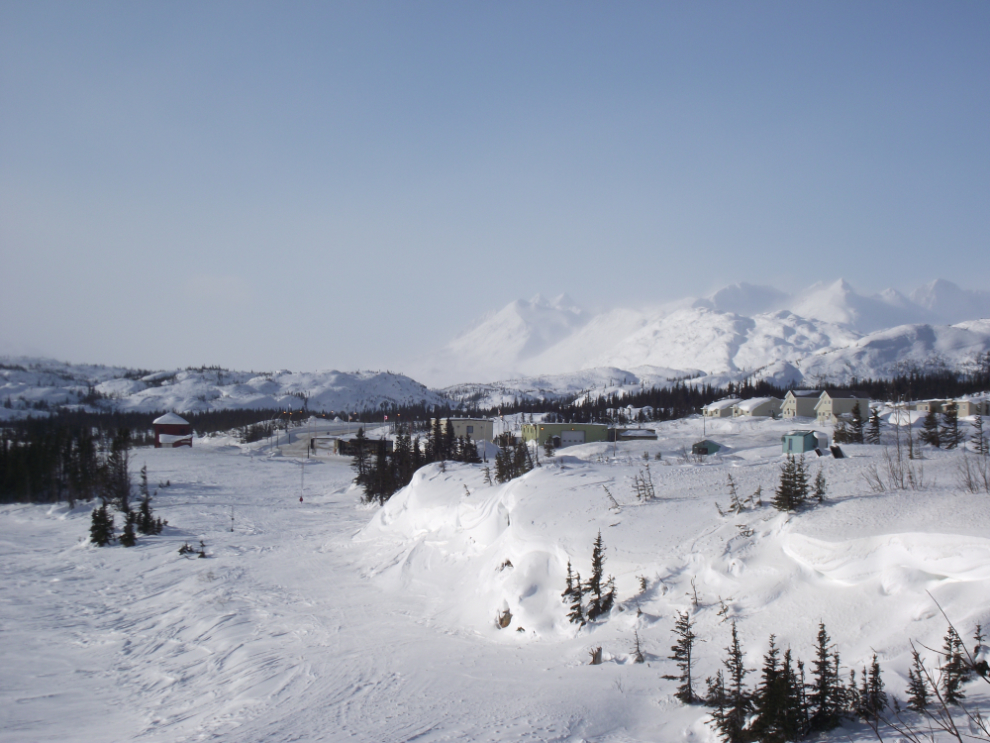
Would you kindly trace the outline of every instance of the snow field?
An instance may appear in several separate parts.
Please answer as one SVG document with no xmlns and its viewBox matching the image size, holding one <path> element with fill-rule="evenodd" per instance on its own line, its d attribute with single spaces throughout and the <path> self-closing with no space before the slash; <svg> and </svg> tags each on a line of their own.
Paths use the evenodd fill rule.
<svg viewBox="0 0 990 743">
<path fill-rule="evenodd" d="M 826 504 L 789 517 L 769 507 L 780 457 L 779 437 L 794 421 L 726 420 L 708 424 L 707 436 L 726 446 L 702 465 L 677 454 L 701 436 L 701 421 L 693 419 L 660 424 L 658 441 L 572 446 L 524 477 L 502 485 L 485 486 L 482 466 L 428 465 L 381 509 L 360 505 L 347 460 L 325 455 L 306 465 L 218 439 L 190 450 L 134 450 L 133 467 L 147 463 L 152 484 L 172 480 L 155 498 L 156 512 L 171 522 L 162 536 L 142 538 L 134 549 L 86 545 L 91 507 L 0 506 L 0 741 L 407 740 L 649 741 L 714 740 L 701 707 L 683 707 L 672 698 L 671 628 L 676 611 L 691 611 L 698 635 L 696 679 L 715 673 L 729 637 L 728 617 L 737 621 L 749 668 L 758 668 L 769 634 L 808 662 L 819 620 L 824 621 L 847 667 L 859 669 L 877 651 L 889 692 L 903 696 L 911 639 L 938 649 L 947 625 L 926 590 L 936 598 L 968 641 L 976 622 L 990 623 L 990 496 L 963 493 L 954 485 L 956 452 L 925 451 L 926 491 L 871 493 L 861 474 L 880 455 L 880 447 L 846 445 L 847 460 L 809 458 L 812 477 L 820 465 L 830 484 Z M 593 539 L 600 528 L 607 548 L 606 574 L 615 575 L 620 604 L 608 619 L 580 629 L 568 622 L 561 598 L 567 561 L 587 580 Z M 728 508 L 727 476 L 730 472 L 743 499 L 761 485 L 765 506 L 720 518 L 714 503 Z M 646 451 L 658 500 L 636 503 L 631 481 L 642 469 Z M 207 560 L 181 558 L 178 546 L 206 542 Z M 851 723 L 835 739 L 870 740 L 870 732 Z M 640 634 L 648 663 L 632 664 L 633 631 Z M 505 607 L 514 615 L 508 629 L 495 629 L 495 614 Z M 589 649 L 603 646 L 604 665 L 587 666 Z M 970 697 L 987 704 L 983 690 L 971 684 Z M 610 510 L 604 484 L 622 505 Z M 305 468 L 304 503 L 299 503 L 301 466 Z"/>
</svg>

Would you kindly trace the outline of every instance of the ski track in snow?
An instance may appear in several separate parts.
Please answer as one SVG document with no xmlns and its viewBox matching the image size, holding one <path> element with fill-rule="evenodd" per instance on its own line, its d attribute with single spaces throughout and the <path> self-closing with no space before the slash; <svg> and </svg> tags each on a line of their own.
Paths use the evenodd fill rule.
<svg viewBox="0 0 990 743">
<path fill-rule="evenodd" d="M 675 684 L 660 677 L 675 670 L 667 658 L 675 612 L 692 610 L 699 638 L 696 678 L 714 674 L 729 638 L 721 607 L 738 622 L 749 668 L 758 668 L 770 632 L 807 661 L 819 620 L 824 620 L 845 661 L 856 669 L 878 652 L 889 691 L 903 696 L 911 639 L 939 648 L 946 625 L 926 592 L 931 591 L 967 638 L 976 622 L 990 622 L 990 498 L 962 493 L 952 483 L 956 452 L 930 452 L 924 462 L 932 487 L 923 492 L 870 493 L 861 475 L 880 448 L 848 445 L 848 460 L 813 459 L 829 480 L 829 501 L 817 508 L 790 517 L 769 508 L 785 421 L 721 421 L 708 424 L 708 436 L 725 444 L 724 454 L 700 465 L 677 456 L 698 435 L 699 420 L 662 423 L 657 442 L 586 445 L 567 450 L 526 476 L 501 486 L 485 486 L 480 466 L 426 467 L 382 509 L 359 506 L 347 461 L 331 457 L 306 465 L 302 504 L 298 460 L 260 456 L 222 442 L 187 450 L 134 450 L 134 469 L 147 462 L 151 483 L 171 480 L 154 501 L 170 524 L 163 536 L 142 538 L 134 549 L 85 545 L 90 506 L 0 506 L 0 741 L 610 741 L 714 740 L 701 707 L 683 707 L 671 698 Z M 560 596 L 567 559 L 587 578 L 592 540 L 601 529 L 607 548 L 606 572 L 614 575 L 623 611 L 579 631 L 567 622 Z M 727 509 L 730 472 L 743 498 L 762 486 L 764 507 L 720 518 L 714 504 Z M 639 504 L 632 494 L 632 479 L 643 468 L 645 451 L 659 499 Z M 178 556 L 180 544 L 206 542 L 208 560 Z M 648 664 L 630 663 L 633 630 L 642 637 Z M 835 740 L 870 740 L 869 730 L 849 723 Z M 514 613 L 508 630 L 495 630 L 494 614 L 505 605 Z M 586 666 L 589 649 L 602 645 L 605 664 Z M 610 510 L 602 484 L 623 504 Z M 986 695 L 974 686 L 970 698 L 986 703 Z"/>
</svg>

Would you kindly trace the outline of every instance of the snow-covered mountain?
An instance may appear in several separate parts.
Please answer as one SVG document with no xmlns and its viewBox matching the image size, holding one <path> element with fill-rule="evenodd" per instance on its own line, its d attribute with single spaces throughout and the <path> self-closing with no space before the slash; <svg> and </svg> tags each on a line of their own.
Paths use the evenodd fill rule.
<svg viewBox="0 0 990 743">
<path fill-rule="evenodd" d="M 911 299 L 916 305 L 925 309 L 932 315 L 931 319 L 941 323 L 952 324 L 974 319 L 990 318 L 990 291 L 981 291 L 965 290 L 950 282 L 943 279 L 937 279 L 911 293 Z"/>
<path fill-rule="evenodd" d="M 908 367 L 965 366 L 989 346 L 982 324 L 954 327 L 950 324 L 990 317 L 990 293 L 963 290 L 950 282 L 939 279 L 907 296 L 893 288 L 867 297 L 843 279 L 816 284 L 791 296 L 772 287 L 738 283 L 701 298 L 648 309 L 618 308 L 591 317 L 571 308 L 574 303 L 516 302 L 486 317 L 435 355 L 433 369 L 420 368 L 415 375 L 430 384 L 486 382 L 485 399 L 500 399 L 499 387 L 489 383 L 502 379 L 501 388 L 520 396 L 572 389 L 580 378 L 590 387 L 598 387 L 597 379 L 616 376 L 616 369 L 638 378 L 637 369 L 659 368 L 672 378 L 692 377 L 726 381 L 755 375 L 787 383 L 826 377 L 840 379 L 890 374 Z M 453 387 L 451 393 L 459 397 L 465 390 Z"/>
<path fill-rule="evenodd" d="M 468 382 L 490 382 L 513 375 L 519 363 L 532 358 L 570 336 L 587 321 L 588 315 L 565 294 L 549 300 L 537 295 L 529 300 L 515 300 L 500 310 L 486 314 L 471 327 L 438 351 L 411 364 L 410 373 L 417 377 L 429 379 L 431 384 L 440 385 Z"/>
<path fill-rule="evenodd" d="M 168 410 L 187 412 L 235 408 L 258 409 L 300 409 L 306 404 L 312 410 L 357 412 L 378 409 L 382 403 L 399 405 L 447 403 L 446 397 L 405 376 L 389 372 L 358 371 L 349 373 L 337 371 L 300 372 L 278 371 L 269 373 L 241 372 L 210 368 L 149 372 L 116 367 L 65 364 L 48 359 L 0 358 L 0 420 L 41 413 L 52 406 L 81 406 L 106 410 L 149 412 Z"/>
</svg>

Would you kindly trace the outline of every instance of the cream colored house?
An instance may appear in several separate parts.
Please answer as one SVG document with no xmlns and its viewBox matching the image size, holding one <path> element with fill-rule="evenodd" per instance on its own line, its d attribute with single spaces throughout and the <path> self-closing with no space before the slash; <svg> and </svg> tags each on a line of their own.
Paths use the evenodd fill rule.
<svg viewBox="0 0 990 743">
<path fill-rule="evenodd" d="M 990 414 L 990 410 L 988 410 L 988 402 L 984 400 L 982 401 L 967 399 L 961 399 L 956 401 L 958 412 L 958 418 L 978 415 L 983 416 Z"/>
<path fill-rule="evenodd" d="M 774 417 L 779 415 L 781 410 L 781 400 L 774 397 L 761 397 L 738 401 L 732 408 L 733 417 L 751 416 L 752 417 Z"/>
<path fill-rule="evenodd" d="M 932 412 L 939 413 L 943 412 L 944 406 L 947 401 L 942 399 L 930 399 L 916 402 L 914 410 L 925 413 Z"/>
<path fill-rule="evenodd" d="M 740 401 L 738 398 L 727 398 L 710 403 L 702 408 L 703 415 L 708 418 L 721 418 L 733 416 L 733 406 Z"/>
<path fill-rule="evenodd" d="M 864 393 L 850 390 L 824 390 L 815 407 L 818 424 L 835 424 L 840 416 L 851 414 L 858 403 L 860 411 L 863 422 L 867 421 L 870 415 L 869 399 Z"/>
<path fill-rule="evenodd" d="M 785 418 L 804 417 L 813 418 L 816 416 L 815 407 L 822 393 L 822 390 L 789 390 L 786 394 L 781 406 L 781 415 Z"/>
</svg>

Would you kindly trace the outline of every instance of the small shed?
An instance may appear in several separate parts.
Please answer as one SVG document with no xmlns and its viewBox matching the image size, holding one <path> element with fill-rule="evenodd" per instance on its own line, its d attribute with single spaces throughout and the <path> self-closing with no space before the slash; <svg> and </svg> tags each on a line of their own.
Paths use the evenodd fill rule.
<svg viewBox="0 0 990 743">
<path fill-rule="evenodd" d="M 722 446 L 708 439 L 694 443 L 692 446 L 692 454 L 706 456 L 718 452 Z"/>
<path fill-rule="evenodd" d="M 155 419 L 152 423 L 155 436 L 155 448 L 175 448 L 183 446 L 192 446 L 192 427 L 188 421 L 174 413 L 168 413 Z"/>
<path fill-rule="evenodd" d="M 828 445 L 828 438 L 826 434 L 811 430 L 794 430 L 786 433 L 781 437 L 783 454 L 801 454 L 817 450 L 824 450 Z"/>
</svg>

